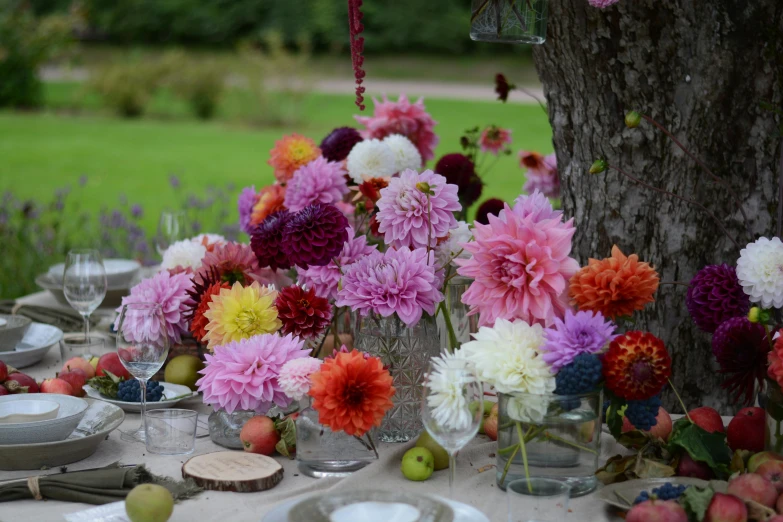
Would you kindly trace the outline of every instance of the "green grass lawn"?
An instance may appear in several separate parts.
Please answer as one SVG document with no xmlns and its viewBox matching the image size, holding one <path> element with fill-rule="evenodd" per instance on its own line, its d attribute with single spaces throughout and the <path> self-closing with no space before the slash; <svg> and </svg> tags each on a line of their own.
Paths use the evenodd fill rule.
<svg viewBox="0 0 783 522">
<path fill-rule="evenodd" d="M 76 189 L 80 176 L 87 176 L 87 185 L 73 191 L 71 198 L 86 209 L 117 206 L 122 194 L 131 204 L 138 203 L 144 207 L 144 225 L 152 231 L 160 211 L 185 192 L 203 193 L 207 185 L 223 186 L 233 182 L 237 194 L 243 186 L 255 184 L 257 188 L 273 181 L 271 168 L 266 164 L 269 150 L 281 135 L 295 131 L 305 134 L 318 141 L 333 127 L 353 124 L 356 110 L 351 96 L 309 94 L 302 102 L 303 123 L 284 128 L 255 128 L 230 121 L 202 122 L 188 118 L 187 109 L 164 97 L 153 102 L 159 117 L 130 121 L 98 113 L 67 115 L 54 112 L 36 113 L 0 112 L 0 191 L 13 191 L 18 197 L 49 201 L 56 189 L 68 185 Z M 552 150 L 550 128 L 545 115 L 538 106 L 505 105 L 498 103 L 426 99 L 427 109 L 438 122 L 436 130 L 440 137 L 437 155 L 459 151 L 459 138 L 466 128 L 493 123 L 513 130 L 513 150 L 530 149 L 546 153 Z M 491 171 L 482 174 L 486 186 L 482 199 L 495 196 L 510 201 L 520 192 L 524 177 L 514 156 L 499 159 Z M 47 85 L 47 106 L 65 106 L 81 93 L 78 86 Z M 228 95 L 219 112 L 227 114 L 241 110 L 240 99 Z M 89 95 L 80 99 L 82 109 L 99 110 L 101 101 Z M 183 181 L 178 193 L 168 185 L 168 177 L 174 173 Z"/>
</svg>

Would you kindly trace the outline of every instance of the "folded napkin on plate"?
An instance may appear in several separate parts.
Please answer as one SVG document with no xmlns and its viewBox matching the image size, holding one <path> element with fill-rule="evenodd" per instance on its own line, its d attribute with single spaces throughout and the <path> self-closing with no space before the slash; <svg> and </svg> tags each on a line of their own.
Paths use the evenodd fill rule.
<svg viewBox="0 0 783 522">
<path fill-rule="evenodd" d="M 52 325 L 64 331 L 80 331 L 84 325 L 83 317 L 74 310 L 61 309 L 57 309 L 33 305 L 18 305 L 12 300 L 0 300 L 0 313 L 7 314 L 14 314 L 28 317 L 36 322 Z M 92 326 L 96 325 L 99 319 L 94 317 L 90 319 Z"/>
<path fill-rule="evenodd" d="M 154 483 L 166 487 L 172 494 L 175 499 L 184 499 L 192 497 L 202 491 L 191 479 L 181 481 L 157 476 L 149 472 L 143 465 L 127 467 L 111 466 L 90 470 L 38 476 L 0 484 L 0 502 L 28 499 L 41 500 L 45 499 L 101 505 L 124 499 L 135 486 L 145 483 Z"/>
</svg>

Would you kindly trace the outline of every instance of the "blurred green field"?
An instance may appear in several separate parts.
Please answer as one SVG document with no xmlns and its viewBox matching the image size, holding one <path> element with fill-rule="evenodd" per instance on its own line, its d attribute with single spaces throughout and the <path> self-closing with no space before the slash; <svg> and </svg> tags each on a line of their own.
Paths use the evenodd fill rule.
<svg viewBox="0 0 783 522">
<path fill-rule="evenodd" d="M 0 191 L 12 191 L 17 197 L 48 201 L 57 189 L 67 185 L 76 188 L 81 177 L 86 176 L 87 184 L 72 193 L 71 198 L 87 209 L 116 206 L 122 197 L 143 207 L 145 228 L 153 230 L 159 212 L 189 192 L 203 194 L 208 185 L 224 187 L 231 182 L 237 195 L 242 186 L 254 184 L 259 187 L 272 182 L 272 171 L 266 162 L 275 140 L 290 132 L 303 133 L 318 141 L 334 127 L 354 124 L 353 115 L 357 112 L 351 96 L 307 94 L 300 107 L 303 123 L 285 127 L 259 128 L 240 123 L 235 117 L 243 112 L 242 94 L 228 92 L 218 111 L 219 121 L 204 122 L 193 119 L 184 105 L 162 93 L 152 102 L 147 119 L 122 120 L 101 111 L 100 99 L 83 91 L 80 85 L 46 84 L 46 105 L 50 110 L 40 113 L 0 112 Z M 459 139 L 465 129 L 493 123 L 513 130 L 513 150 L 530 149 L 547 153 L 552 150 L 551 131 L 545 114 L 539 106 L 505 105 L 501 103 L 428 99 L 424 103 L 438 123 L 436 130 L 441 140 L 436 156 L 459 150 Z M 525 179 L 513 154 L 499 159 L 488 174 L 481 173 L 486 184 L 482 200 L 492 196 L 511 201 L 520 191 Z M 168 183 L 169 175 L 177 175 L 183 185 L 175 191 Z"/>
</svg>

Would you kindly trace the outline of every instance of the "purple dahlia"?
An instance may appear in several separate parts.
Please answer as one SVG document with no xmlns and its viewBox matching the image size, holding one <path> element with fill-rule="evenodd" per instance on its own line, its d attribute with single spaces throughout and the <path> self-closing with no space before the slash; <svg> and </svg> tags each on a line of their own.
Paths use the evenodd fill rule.
<svg viewBox="0 0 783 522">
<path fill-rule="evenodd" d="M 696 324 L 703 332 L 714 333 L 718 327 L 728 319 L 736 317 L 743 317 L 748 313 L 750 305 L 749 299 L 740 284 L 734 267 L 724 263 L 720 265 L 708 265 L 698 271 L 691 281 L 687 292 L 686 303 L 689 313 Z"/>
<path fill-rule="evenodd" d="M 293 216 L 288 210 L 282 210 L 274 213 L 266 218 L 256 227 L 252 230 L 250 245 L 258 260 L 259 266 L 263 268 L 268 267 L 273 270 L 290 268 L 292 265 L 281 248 L 283 229 Z"/>
<path fill-rule="evenodd" d="M 735 397 L 735 401 L 744 400 L 745 404 L 750 404 L 753 400 L 754 381 L 763 384 L 767 363 L 767 355 L 770 349 L 770 345 L 763 325 L 756 323 L 752 323 L 745 317 L 734 317 L 723 322 L 715 331 L 712 341 L 712 351 L 720 367 L 720 373 L 726 376 L 722 387 L 729 390 Z"/>
<path fill-rule="evenodd" d="M 364 140 L 356 129 L 349 127 L 340 127 L 335 129 L 328 135 L 323 140 L 320 145 L 323 157 L 330 161 L 337 162 L 344 161 L 354 146 Z"/>
<path fill-rule="evenodd" d="M 334 205 L 317 203 L 308 206 L 294 215 L 286 224 L 282 233 L 282 249 L 287 258 L 292 264 L 305 269 L 311 266 L 324 266 L 340 253 L 344 244 L 348 239 L 348 221 L 344 214 Z"/>
</svg>

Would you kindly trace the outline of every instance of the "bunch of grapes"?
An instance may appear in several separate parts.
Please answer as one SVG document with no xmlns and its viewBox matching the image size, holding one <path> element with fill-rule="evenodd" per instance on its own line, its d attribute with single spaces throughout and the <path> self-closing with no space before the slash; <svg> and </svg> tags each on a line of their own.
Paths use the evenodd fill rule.
<svg viewBox="0 0 783 522">
<path fill-rule="evenodd" d="M 627 401 L 628 406 L 625 412 L 625 416 L 635 428 L 644 431 L 648 431 L 657 424 L 657 416 L 661 401 L 659 396 L 654 396 L 649 399 L 643 400 L 631 400 Z"/>
<path fill-rule="evenodd" d="M 141 392 L 138 380 L 133 379 L 120 382 L 118 388 L 117 399 L 126 402 L 141 402 Z M 146 402 L 153 402 L 160 401 L 163 396 L 164 387 L 157 381 L 148 381 L 147 385 Z"/>
<path fill-rule="evenodd" d="M 661 500 L 677 500 L 689 486 L 681 484 L 676 486 L 669 482 L 668 482 L 661 486 L 653 489 L 651 494 L 646 491 L 642 491 L 636 499 L 635 498 L 634 505 L 654 498 Z"/>
</svg>

